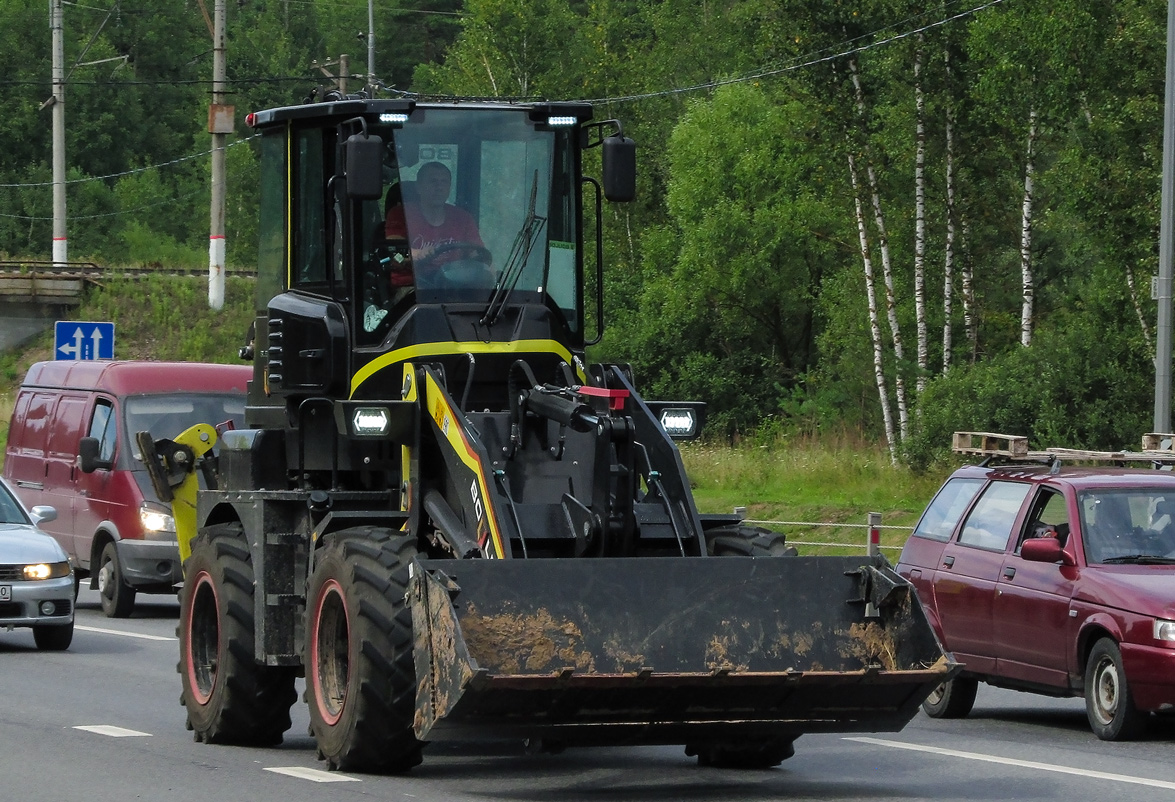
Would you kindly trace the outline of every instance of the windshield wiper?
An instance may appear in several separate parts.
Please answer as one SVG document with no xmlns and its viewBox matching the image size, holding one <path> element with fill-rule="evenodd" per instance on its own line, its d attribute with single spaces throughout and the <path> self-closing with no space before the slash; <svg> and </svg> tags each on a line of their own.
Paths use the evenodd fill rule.
<svg viewBox="0 0 1175 802">
<path fill-rule="evenodd" d="M 509 297 L 519 280 L 547 218 L 536 216 L 538 170 L 535 170 L 527 215 L 517 235 L 481 321 L 481 325 L 493 325 L 504 310 Z"/>
<path fill-rule="evenodd" d="M 1109 558 L 1102 560 L 1102 564 L 1175 564 L 1175 558 L 1172 558 L 1158 555 L 1136 554 L 1134 555 L 1123 555 Z"/>
</svg>

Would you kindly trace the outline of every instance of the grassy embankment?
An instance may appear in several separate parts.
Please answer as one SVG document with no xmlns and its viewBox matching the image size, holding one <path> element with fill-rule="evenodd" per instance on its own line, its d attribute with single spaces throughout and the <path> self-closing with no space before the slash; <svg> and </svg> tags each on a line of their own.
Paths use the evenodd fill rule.
<svg viewBox="0 0 1175 802">
<path fill-rule="evenodd" d="M 771 443 L 733 447 L 702 443 L 683 444 L 682 453 L 699 507 L 706 512 L 730 512 L 735 506 L 746 506 L 749 520 L 865 524 L 867 512 L 882 512 L 883 526 L 910 527 L 947 473 L 947 468 L 921 476 L 891 465 L 887 454 L 879 445 L 842 436 L 819 439 L 783 438 Z M 237 353 L 252 317 L 252 281 L 240 278 L 228 278 L 224 310 L 213 312 L 207 305 L 207 282 L 203 278 L 160 276 L 139 279 L 112 276 L 94 287 L 83 304 L 71 312 L 71 319 L 116 322 L 115 357 L 125 359 L 237 362 Z M 53 336 L 50 330 L 17 351 L 0 354 L 0 447 L 6 436 L 15 391 L 33 361 L 52 359 Z M 861 528 L 772 526 L 788 533 L 789 540 L 849 543 L 852 551 L 862 550 L 866 535 Z M 882 529 L 882 545 L 897 546 L 904 542 L 908 529 Z M 831 550 L 800 545 L 801 553 L 826 553 Z M 886 550 L 887 556 L 896 560 L 896 551 Z"/>
</svg>

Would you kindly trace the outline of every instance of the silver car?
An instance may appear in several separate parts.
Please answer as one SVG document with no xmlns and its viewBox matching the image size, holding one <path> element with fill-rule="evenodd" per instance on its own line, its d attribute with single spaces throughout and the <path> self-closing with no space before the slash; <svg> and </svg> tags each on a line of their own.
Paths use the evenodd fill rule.
<svg viewBox="0 0 1175 802">
<path fill-rule="evenodd" d="M 58 512 L 51 506 L 37 506 L 27 512 L 6 483 L 0 480 L 0 631 L 11 631 L 18 627 L 31 627 L 37 647 L 43 650 L 63 650 L 68 648 L 72 639 L 74 624 L 75 579 L 67 555 L 55 539 L 39 530 L 38 524 L 55 519 Z"/>
</svg>

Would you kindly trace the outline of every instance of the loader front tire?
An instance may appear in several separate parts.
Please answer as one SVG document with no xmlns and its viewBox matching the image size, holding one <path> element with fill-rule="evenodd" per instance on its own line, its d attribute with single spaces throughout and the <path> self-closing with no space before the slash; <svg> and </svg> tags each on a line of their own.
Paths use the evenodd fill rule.
<svg viewBox="0 0 1175 802">
<path fill-rule="evenodd" d="M 366 526 L 339 531 L 331 536 L 318 555 L 307 593 L 306 660 L 306 699 L 319 754 L 333 769 L 387 773 L 403 772 L 420 763 L 422 746 L 413 733 L 416 686 L 411 612 L 405 601 L 409 567 L 416 554 L 415 539 L 382 527 Z"/>
<path fill-rule="evenodd" d="M 180 621 L 176 632 L 180 642 L 179 672 L 182 680 L 181 702 L 187 709 L 188 724 L 198 742 L 258 745 L 276 745 L 282 742 L 283 733 L 291 726 L 290 709 L 296 698 L 296 668 L 263 666 L 254 659 L 254 573 L 248 545 L 238 522 L 207 527 L 193 540 L 191 554 L 185 564 L 185 583 L 180 596 Z"/>
</svg>

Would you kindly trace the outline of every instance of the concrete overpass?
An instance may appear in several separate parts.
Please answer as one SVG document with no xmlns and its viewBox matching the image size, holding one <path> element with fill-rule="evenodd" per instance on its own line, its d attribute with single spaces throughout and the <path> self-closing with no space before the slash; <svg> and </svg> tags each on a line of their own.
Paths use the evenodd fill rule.
<svg viewBox="0 0 1175 802">
<path fill-rule="evenodd" d="M 69 318 L 69 309 L 81 303 L 87 283 L 94 281 L 105 271 L 94 263 L 60 263 L 29 261 L 0 261 L 0 351 L 14 348 L 53 326 L 56 320 Z"/>
</svg>

